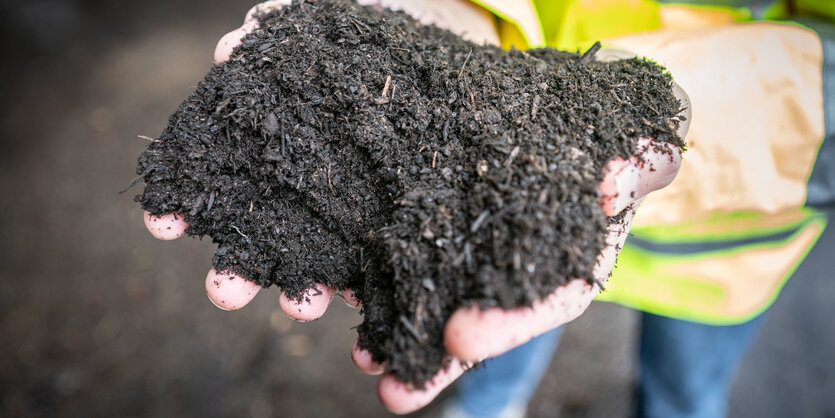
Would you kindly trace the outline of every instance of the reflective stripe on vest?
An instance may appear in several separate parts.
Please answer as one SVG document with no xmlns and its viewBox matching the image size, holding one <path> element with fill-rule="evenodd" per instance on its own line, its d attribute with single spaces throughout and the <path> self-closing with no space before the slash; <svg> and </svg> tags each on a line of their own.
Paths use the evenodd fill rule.
<svg viewBox="0 0 835 418">
<path fill-rule="evenodd" d="M 617 265 L 604 291 L 596 300 L 609 301 L 651 313 L 704 323 L 724 325 L 746 322 L 767 309 L 775 299 L 783 285 L 811 249 L 826 226 L 825 215 L 806 209 L 807 217 L 801 222 L 788 228 L 729 240 L 666 242 L 658 242 L 636 234 L 631 236 L 618 256 Z"/>
</svg>

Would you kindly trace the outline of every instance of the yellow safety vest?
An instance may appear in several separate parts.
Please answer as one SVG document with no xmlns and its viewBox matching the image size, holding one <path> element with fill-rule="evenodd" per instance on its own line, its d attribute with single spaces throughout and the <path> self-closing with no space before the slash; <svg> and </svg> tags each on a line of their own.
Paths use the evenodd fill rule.
<svg viewBox="0 0 835 418">
<path fill-rule="evenodd" d="M 653 59 L 675 47 L 670 40 L 686 47 L 699 48 L 681 41 L 713 36 L 711 46 L 748 40 L 753 50 L 739 52 L 743 58 L 787 60 L 801 69 L 785 73 L 746 67 L 752 78 L 737 97 L 730 92 L 728 101 L 691 91 L 693 119 L 680 175 L 668 188 L 650 195 L 639 210 L 630 237 L 619 256 L 616 270 L 599 299 L 662 315 L 709 324 L 731 324 L 747 321 L 765 310 L 823 232 L 827 221 L 823 214 L 807 206 L 807 185 L 825 136 L 824 127 L 821 42 L 811 42 L 807 29 L 761 26 L 755 31 L 741 23 L 755 18 L 776 19 L 785 16 L 789 8 L 780 0 L 760 9 L 663 3 L 647 0 L 471 0 L 495 15 L 502 46 L 522 48 L 548 46 L 571 50 L 585 49 L 597 40 L 607 40 Z M 735 122 L 733 96 L 755 103 L 738 103 L 756 110 L 741 116 L 771 124 L 758 129 L 729 126 Z M 676 69 L 687 65 L 686 53 L 662 62 L 685 90 L 699 82 L 694 76 L 678 78 Z M 835 18 L 835 2 L 794 1 L 795 8 Z M 770 44 L 756 46 L 762 39 L 785 48 L 770 48 Z M 770 100 L 784 100 L 771 107 L 764 104 Z M 833 151 L 831 138 L 827 153 Z"/>
</svg>

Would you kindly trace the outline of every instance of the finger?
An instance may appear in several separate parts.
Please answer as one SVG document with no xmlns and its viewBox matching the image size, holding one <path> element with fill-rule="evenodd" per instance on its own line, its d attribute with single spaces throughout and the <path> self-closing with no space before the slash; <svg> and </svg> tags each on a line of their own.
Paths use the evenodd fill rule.
<svg viewBox="0 0 835 418">
<path fill-rule="evenodd" d="M 384 365 L 374 361 L 370 352 L 359 347 L 358 340 L 354 342 L 352 349 L 351 356 L 354 363 L 359 370 L 370 375 L 380 375 L 384 370 Z"/>
<path fill-rule="evenodd" d="M 671 183 L 678 171 L 681 161 L 680 151 L 673 144 L 656 142 L 650 139 L 642 137 L 638 141 L 638 153 L 642 158 L 632 157 L 627 160 L 619 157 L 609 162 L 605 169 L 606 173 L 600 185 L 601 198 L 600 202 L 604 212 L 608 216 L 614 216 L 625 208 L 652 191 L 657 190 Z"/>
<path fill-rule="evenodd" d="M 560 287 L 543 299 L 535 301 L 531 307 L 523 307 L 507 310 L 498 307 L 483 310 L 476 306 L 458 309 L 449 319 L 444 332 L 444 340 L 447 351 L 452 355 L 460 359 L 473 361 L 483 358 L 498 355 L 529 340 L 538 335 L 574 319 L 584 311 L 598 292 L 597 285 L 589 285 L 585 279 L 576 279 Z"/>
<path fill-rule="evenodd" d="M 439 371 L 431 381 L 427 382 L 424 389 L 418 390 L 399 380 L 392 374 L 386 374 L 381 377 L 378 383 L 378 396 L 385 407 L 391 412 L 397 414 L 406 414 L 417 410 L 428 404 L 445 388 L 461 375 L 466 370 L 458 360 L 452 360 L 446 369 Z"/>
<path fill-rule="evenodd" d="M 224 35 L 217 44 L 214 54 L 214 62 L 217 64 L 227 61 L 230 57 L 233 50 L 242 43 L 242 39 L 249 33 L 258 27 L 258 22 L 253 20 L 245 23 L 240 27 Z"/>
<path fill-rule="evenodd" d="M 159 216 L 152 215 L 146 210 L 143 215 L 145 226 L 154 237 L 161 240 L 172 240 L 181 237 L 189 226 L 184 220 L 183 216 L 176 213 L 177 212 Z"/>
<path fill-rule="evenodd" d="M 217 307 L 223 310 L 236 310 L 242 308 L 250 302 L 260 290 L 262 287 L 255 283 L 245 279 L 230 271 L 225 271 L 219 272 L 212 268 L 206 277 L 205 286 L 210 301 Z"/>
<path fill-rule="evenodd" d="M 314 285 L 313 289 L 308 289 L 300 301 L 293 299 L 287 297 L 286 292 L 282 291 L 280 297 L 279 303 L 282 310 L 289 316 L 294 319 L 301 321 L 309 321 L 317 319 L 323 315 L 326 310 L 328 305 L 336 293 L 336 288 L 327 286 L 321 283 Z"/>
<path fill-rule="evenodd" d="M 361 307 L 361 303 L 357 297 L 354 290 L 350 289 L 346 289 L 341 292 L 342 297 L 347 305 L 351 307 L 357 308 Z"/>
<path fill-rule="evenodd" d="M 242 43 L 242 39 L 249 33 L 257 28 L 259 24 L 256 18 L 258 15 L 272 11 L 290 3 L 290 0 L 270 0 L 252 7 L 247 13 L 244 22 L 242 26 L 228 33 L 221 38 L 216 47 L 214 55 L 214 62 L 217 64 L 227 61 L 230 57 L 233 50 Z"/>
</svg>

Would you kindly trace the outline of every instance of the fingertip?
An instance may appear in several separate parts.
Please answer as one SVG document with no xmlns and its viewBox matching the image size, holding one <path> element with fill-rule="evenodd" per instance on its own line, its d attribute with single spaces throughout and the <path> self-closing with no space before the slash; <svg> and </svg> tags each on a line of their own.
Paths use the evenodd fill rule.
<svg viewBox="0 0 835 418">
<path fill-rule="evenodd" d="M 405 414 L 413 412 L 427 405 L 445 388 L 462 374 L 464 369 L 458 361 L 453 360 L 446 369 L 440 370 L 431 381 L 427 382 L 424 389 L 418 390 L 398 379 L 391 373 L 384 374 L 379 380 L 377 389 L 379 398 L 384 406 L 391 412 L 397 414 Z"/>
<path fill-rule="evenodd" d="M 242 38 L 248 33 L 243 26 L 226 34 L 219 40 L 214 53 L 214 60 L 215 64 L 219 64 L 229 60 L 231 54 L 235 47 L 236 47 L 242 44 Z"/>
<path fill-rule="evenodd" d="M 214 63 L 219 64 L 229 60 L 234 49 L 241 44 L 244 37 L 251 32 L 256 29 L 259 25 L 256 20 L 248 20 L 240 27 L 224 35 L 219 41 L 216 47 L 214 55 Z"/>
<path fill-rule="evenodd" d="M 355 308 L 361 307 L 361 303 L 357 297 L 355 291 L 352 289 L 344 289 L 341 293 L 343 299 L 348 306 Z"/>
<path fill-rule="evenodd" d="M 261 289 L 259 285 L 243 278 L 232 272 L 227 271 L 219 272 L 213 267 L 207 275 L 205 283 L 206 291 L 210 301 L 217 307 L 223 310 L 237 310 L 247 305 Z"/>
<path fill-rule="evenodd" d="M 183 236 L 188 228 L 188 224 L 184 220 L 183 216 L 176 213 L 176 212 L 158 216 L 153 215 L 146 210 L 143 215 L 143 219 L 146 227 L 153 237 L 162 240 L 172 240 Z"/>
<path fill-rule="evenodd" d="M 651 192 L 662 188 L 672 183 L 678 172 L 682 161 L 680 148 L 670 143 L 662 142 L 656 142 L 649 138 L 641 137 L 638 142 L 639 149 L 643 150 L 642 153 L 644 162 L 640 165 L 640 183 L 638 187 L 638 198 L 642 197 Z"/>
<path fill-rule="evenodd" d="M 383 373 L 384 369 L 383 365 L 374 361 L 370 352 L 360 347 L 357 339 L 352 346 L 351 354 L 352 360 L 358 369 L 364 373 L 371 375 L 378 375 Z"/>
<path fill-rule="evenodd" d="M 259 13 L 266 13 L 281 8 L 282 6 L 290 4 L 290 0 L 269 0 L 252 7 L 246 14 L 243 26 L 228 33 L 221 38 L 216 47 L 214 55 L 214 61 L 217 65 L 230 59 L 232 51 L 241 44 L 244 37 L 259 26 L 259 22 L 256 18 Z"/>
<path fill-rule="evenodd" d="M 279 304 L 282 310 L 289 316 L 294 319 L 301 321 L 311 321 L 320 318 L 325 312 L 330 302 L 336 294 L 336 288 L 317 283 L 313 288 L 307 290 L 301 301 L 287 297 L 286 292 L 282 291 L 279 300 Z"/>
<path fill-rule="evenodd" d="M 426 405 L 421 398 L 408 390 L 407 385 L 399 380 L 391 373 L 384 375 L 379 379 L 377 389 L 378 397 L 385 408 L 390 412 L 396 414 L 406 414 L 417 410 Z"/>
</svg>

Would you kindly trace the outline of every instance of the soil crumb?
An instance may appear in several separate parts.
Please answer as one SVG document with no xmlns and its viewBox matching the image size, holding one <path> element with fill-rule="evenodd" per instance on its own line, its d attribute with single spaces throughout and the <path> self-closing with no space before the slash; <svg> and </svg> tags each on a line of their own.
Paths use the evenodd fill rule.
<svg viewBox="0 0 835 418">
<path fill-rule="evenodd" d="M 146 187 L 135 199 L 152 214 L 180 213 L 190 226 L 188 235 L 209 237 L 219 245 L 211 263 L 219 270 L 232 270 L 265 287 L 276 285 L 298 300 L 315 283 L 355 289 L 364 309 L 358 342 L 400 379 L 420 387 L 446 364 L 442 327 L 456 308 L 473 304 L 510 308 L 527 305 L 574 278 L 591 278 L 597 255 L 604 246 L 609 221 L 600 208 L 598 186 L 607 160 L 634 155 L 639 136 L 684 146 L 675 133 L 680 105 L 672 94 L 672 80 L 660 66 L 638 58 L 604 64 L 552 49 L 521 51 L 473 44 L 447 31 L 421 24 L 403 13 L 378 10 L 339 0 L 306 0 L 259 17 L 261 23 L 223 65 L 215 65 L 169 120 L 168 126 L 140 157 L 137 170 Z"/>
</svg>

